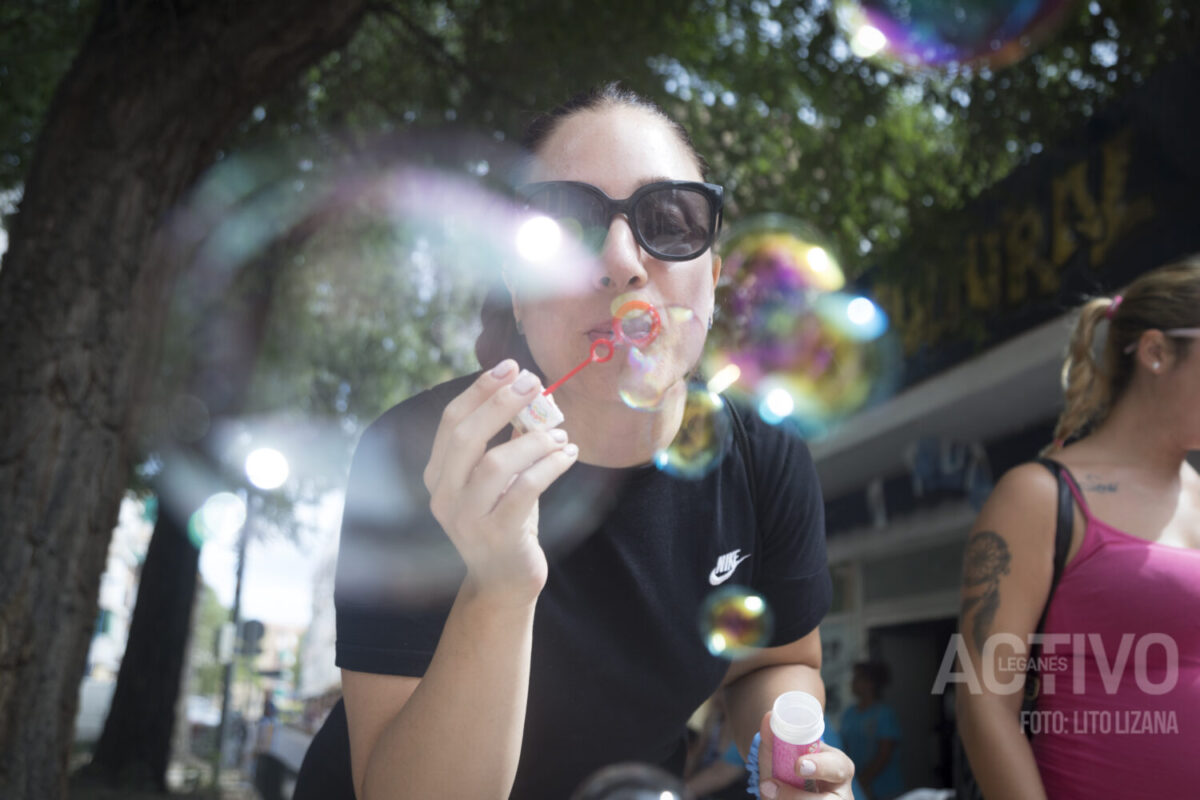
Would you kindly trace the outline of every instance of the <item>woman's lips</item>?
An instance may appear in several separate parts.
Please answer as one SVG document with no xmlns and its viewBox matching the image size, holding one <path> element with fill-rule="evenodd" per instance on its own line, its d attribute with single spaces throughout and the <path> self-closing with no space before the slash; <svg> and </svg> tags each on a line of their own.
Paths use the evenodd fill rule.
<svg viewBox="0 0 1200 800">
<path fill-rule="evenodd" d="M 612 329 L 595 329 L 588 331 L 587 335 L 590 341 L 594 342 L 600 339 L 605 339 L 612 340 L 613 337 L 613 333 Z"/>
</svg>

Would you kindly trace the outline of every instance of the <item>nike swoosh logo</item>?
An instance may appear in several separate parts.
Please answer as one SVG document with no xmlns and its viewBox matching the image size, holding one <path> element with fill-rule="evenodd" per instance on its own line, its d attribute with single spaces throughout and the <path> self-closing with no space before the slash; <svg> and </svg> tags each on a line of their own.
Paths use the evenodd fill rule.
<svg viewBox="0 0 1200 800">
<path fill-rule="evenodd" d="M 710 584 L 714 586 L 721 584 L 733 575 L 740 563 L 749 558 L 751 554 L 739 558 L 733 565 L 723 572 L 718 572 L 718 568 L 714 568 L 709 575 Z"/>
</svg>

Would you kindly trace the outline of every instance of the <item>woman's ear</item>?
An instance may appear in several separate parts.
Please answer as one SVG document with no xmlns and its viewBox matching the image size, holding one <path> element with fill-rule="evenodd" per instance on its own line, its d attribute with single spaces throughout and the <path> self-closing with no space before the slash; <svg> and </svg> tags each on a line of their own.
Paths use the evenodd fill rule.
<svg viewBox="0 0 1200 800">
<path fill-rule="evenodd" d="M 1159 373 L 1166 369 L 1170 369 L 1174 359 L 1174 351 L 1163 332 L 1156 329 L 1151 329 L 1143 332 L 1138 341 L 1137 358 L 1145 367 L 1153 373 Z"/>
</svg>

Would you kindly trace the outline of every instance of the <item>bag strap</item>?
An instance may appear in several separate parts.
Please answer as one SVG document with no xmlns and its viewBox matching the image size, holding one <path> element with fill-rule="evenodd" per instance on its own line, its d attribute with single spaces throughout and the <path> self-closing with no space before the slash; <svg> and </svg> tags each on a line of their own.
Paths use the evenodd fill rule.
<svg viewBox="0 0 1200 800">
<path fill-rule="evenodd" d="M 740 452 L 746 471 L 755 528 L 754 535 L 757 550 L 761 551 L 762 545 L 763 528 L 759 516 L 760 511 L 759 506 L 756 468 L 749 440 L 741 414 L 735 404 L 723 398 L 730 413 L 734 440 Z"/>
<path fill-rule="evenodd" d="M 1039 620 L 1037 631 L 1040 633 L 1043 629 L 1050 600 L 1060 579 L 1064 569 L 1071 542 L 1073 523 L 1073 496 L 1065 474 L 1066 468 L 1058 462 L 1043 457 L 1036 460 L 1051 471 L 1056 477 L 1058 488 L 1057 518 L 1052 579 L 1046 605 Z"/>
<path fill-rule="evenodd" d="M 1064 569 L 1071 541 L 1073 525 L 1073 496 L 1065 474 L 1066 468 L 1054 460 L 1038 457 L 1037 462 L 1049 470 L 1055 476 L 1058 488 L 1057 514 L 1052 579 L 1046 601 L 1037 624 L 1036 633 L 1042 633 L 1048 612 L 1050 602 Z M 1031 647 L 1025 687 L 1026 700 L 1035 700 L 1040 692 L 1040 678 L 1036 668 L 1041 652 L 1041 642 L 1035 642 Z"/>
<path fill-rule="evenodd" d="M 749 439 L 740 413 L 733 402 L 724 401 L 730 412 L 735 443 L 739 449 L 746 467 L 748 482 L 752 498 L 757 498 L 757 483 L 755 466 L 750 449 Z"/>
</svg>

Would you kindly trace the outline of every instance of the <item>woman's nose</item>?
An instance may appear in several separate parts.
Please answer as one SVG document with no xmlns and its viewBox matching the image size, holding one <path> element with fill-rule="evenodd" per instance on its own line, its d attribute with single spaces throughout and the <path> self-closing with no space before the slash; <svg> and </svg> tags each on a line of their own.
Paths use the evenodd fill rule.
<svg viewBox="0 0 1200 800">
<path fill-rule="evenodd" d="M 634 236 L 628 220 L 622 215 L 618 215 L 613 218 L 600 255 L 600 268 L 596 283 L 599 288 L 624 290 L 640 288 L 647 283 L 648 275 L 642 262 L 644 255 Z"/>
</svg>

